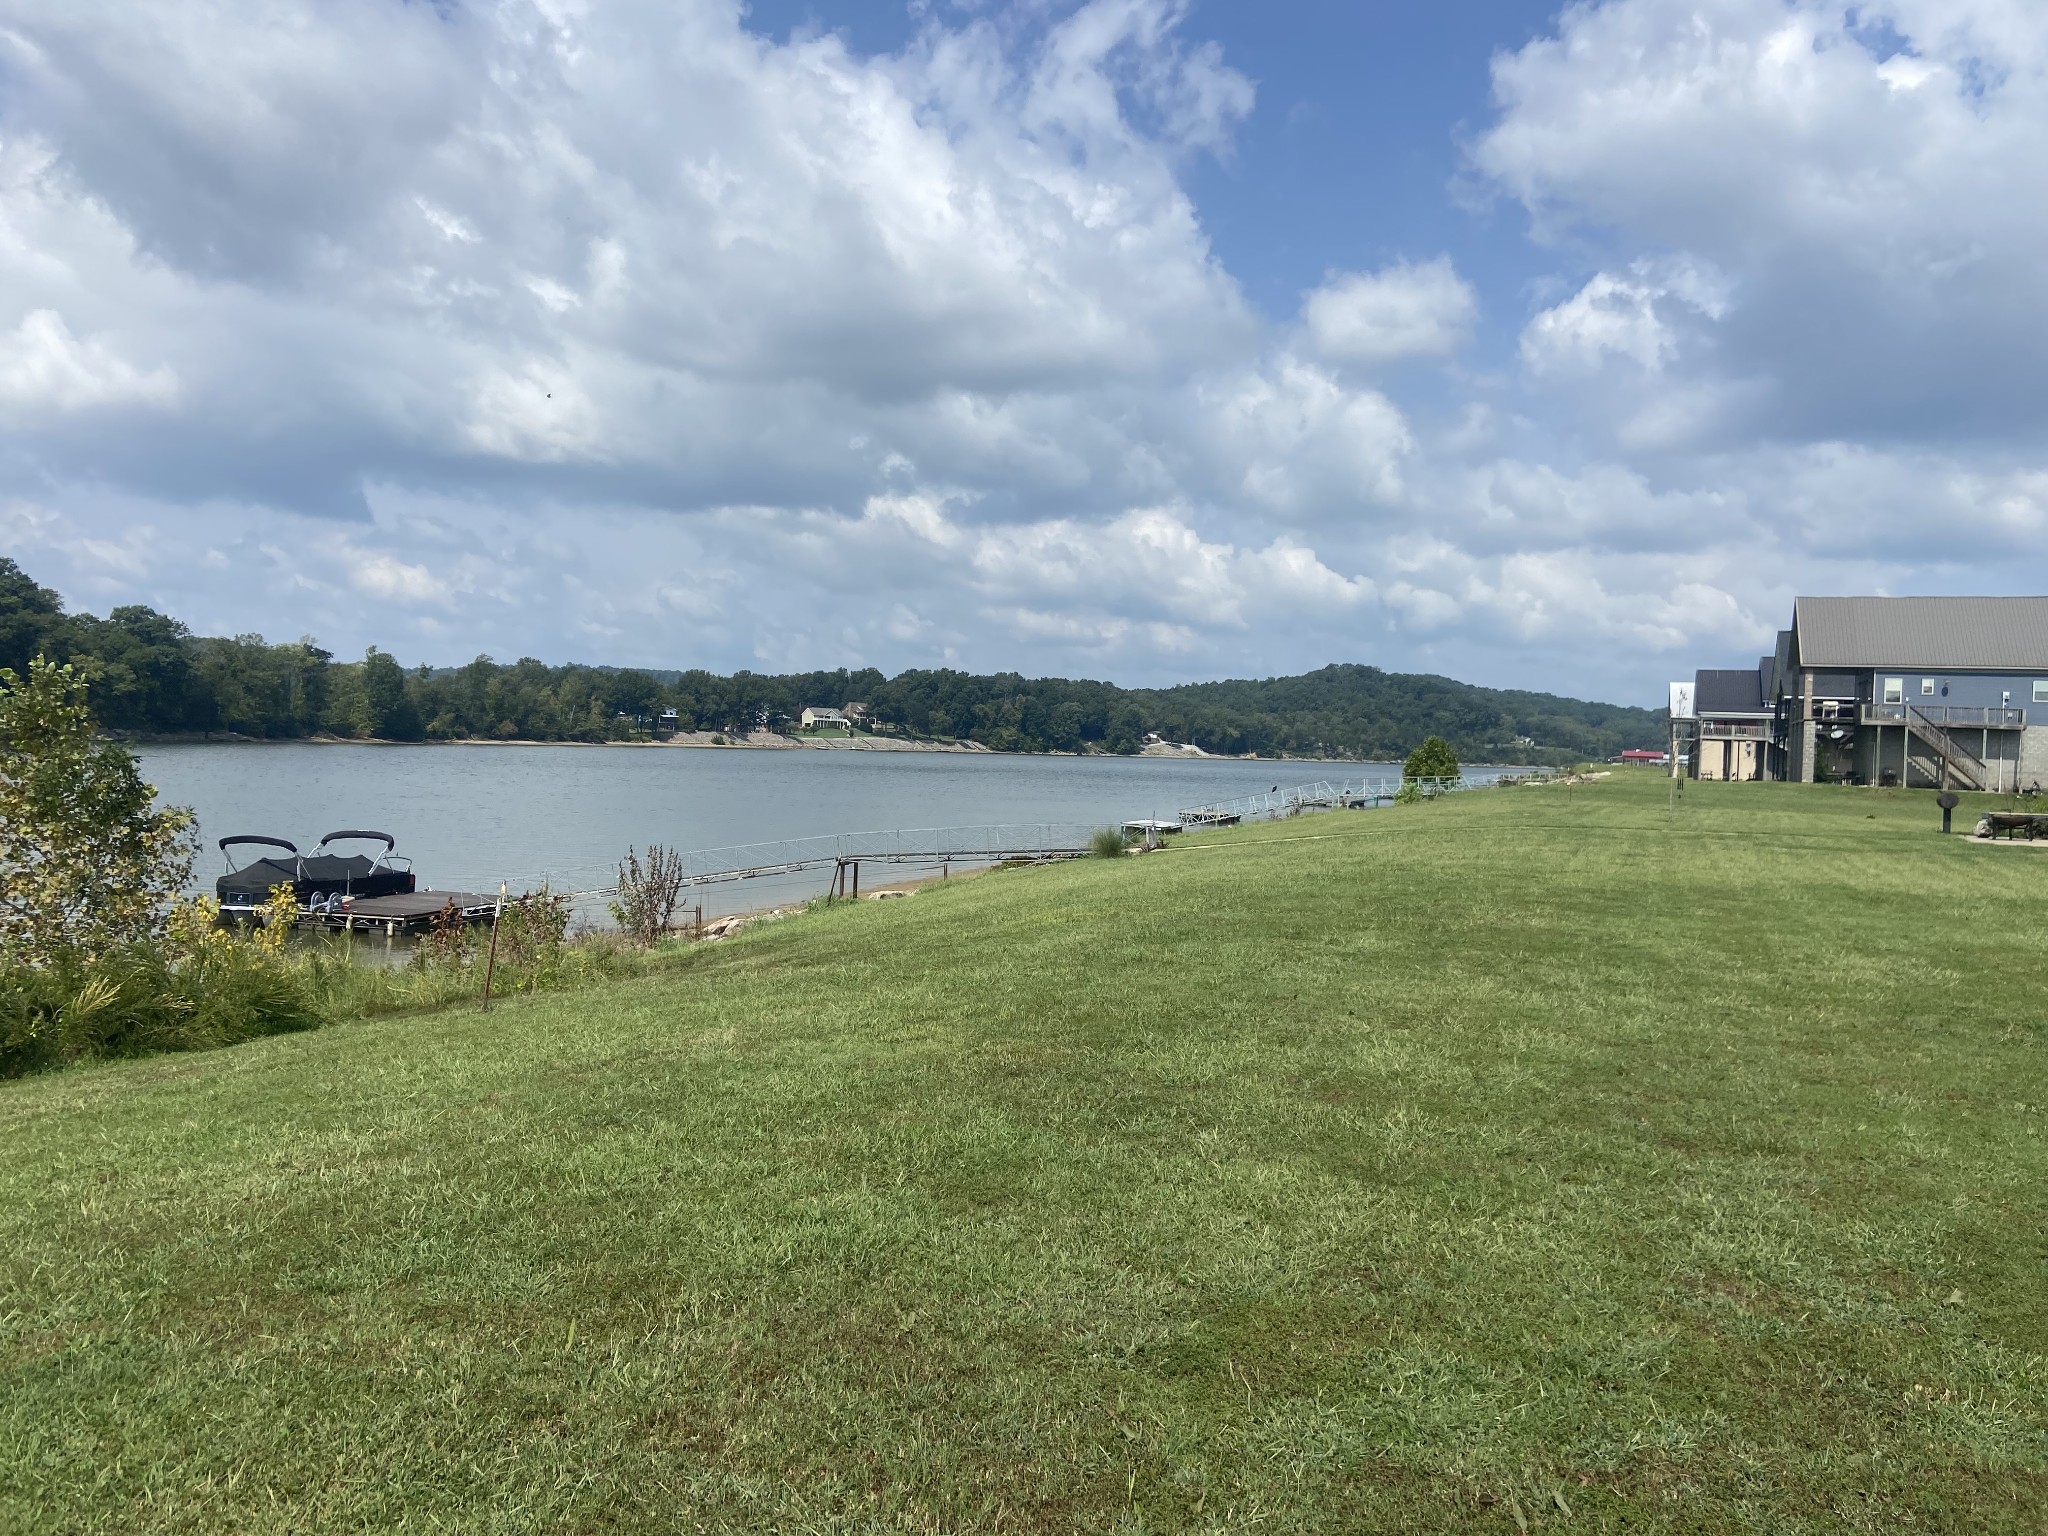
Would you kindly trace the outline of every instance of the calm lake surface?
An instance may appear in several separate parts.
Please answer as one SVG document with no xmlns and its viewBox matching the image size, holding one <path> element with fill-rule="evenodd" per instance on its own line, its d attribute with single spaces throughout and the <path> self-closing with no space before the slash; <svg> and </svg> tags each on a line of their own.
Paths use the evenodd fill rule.
<svg viewBox="0 0 2048 1536">
<path fill-rule="evenodd" d="M 625 849 L 657 843 L 688 851 L 802 836 L 877 830 L 1055 822 L 1108 825 L 1139 817 L 1171 818 L 1181 807 L 1322 779 L 1399 776 L 1399 765 L 806 750 L 460 745 L 233 744 L 153 746 L 140 753 L 146 775 L 166 801 L 195 809 L 204 841 L 194 880 L 208 891 L 223 866 L 214 842 L 226 835 L 252 833 L 286 838 L 305 851 L 331 829 L 370 828 L 392 833 L 424 889 L 494 891 L 502 879 L 516 892 L 547 882 L 559 892 L 609 886 Z M 827 876 L 805 876 L 770 885 L 710 887 L 703 894 L 707 913 L 755 908 L 822 892 Z"/>
</svg>

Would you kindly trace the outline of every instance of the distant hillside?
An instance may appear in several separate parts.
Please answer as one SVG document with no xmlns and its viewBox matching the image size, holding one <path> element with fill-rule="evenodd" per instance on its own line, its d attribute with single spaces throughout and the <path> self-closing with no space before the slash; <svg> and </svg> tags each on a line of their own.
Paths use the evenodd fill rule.
<svg viewBox="0 0 2048 1536">
<path fill-rule="evenodd" d="M 1431 733 L 1445 737 L 1466 761 L 1553 762 L 1597 758 L 1663 741 L 1662 713 L 1542 694 L 1479 688 L 1437 676 L 1393 674 L 1363 665 L 1334 665 L 1302 676 L 1127 690 L 1106 682 L 912 669 L 891 678 L 872 668 L 775 675 L 548 665 L 528 657 L 506 666 L 483 656 L 461 668 L 407 668 L 375 647 L 359 662 L 338 662 L 310 640 L 271 645 L 258 636 L 202 637 L 147 607 L 123 607 L 103 618 L 65 614 L 57 597 L 0 556 L 0 665 L 21 669 L 33 653 L 89 663 L 96 677 L 92 700 L 109 728 L 156 734 L 226 732 L 284 740 L 321 733 L 403 740 L 473 738 L 598 741 L 642 736 L 670 709 L 680 729 L 737 733 L 790 726 L 806 706 L 864 704 L 870 729 L 913 738 L 972 740 L 1003 751 L 1136 753 L 1150 734 L 1215 753 L 1384 759 L 1402 757 Z"/>
<path fill-rule="evenodd" d="M 1528 741 L 1555 757 L 1604 758 L 1630 748 L 1655 748 L 1663 745 L 1666 729 L 1663 711 L 1583 701 L 1551 694 L 1479 687 L 1436 675 L 1389 673 L 1367 665 L 1337 664 L 1297 677 L 1184 685 L 1152 694 L 1166 710 L 1185 710 L 1192 731 L 1207 712 L 1268 720 L 1282 750 L 1299 753 L 1325 748 L 1366 757 L 1403 756 L 1428 734 L 1443 735 L 1467 761 L 1528 761 Z"/>
</svg>

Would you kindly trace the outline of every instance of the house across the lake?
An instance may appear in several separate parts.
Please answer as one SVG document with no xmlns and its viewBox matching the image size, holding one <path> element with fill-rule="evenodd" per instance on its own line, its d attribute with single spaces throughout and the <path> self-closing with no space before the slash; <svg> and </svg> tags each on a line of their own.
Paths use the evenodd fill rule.
<svg viewBox="0 0 2048 1536">
<path fill-rule="evenodd" d="M 1796 600 L 1792 624 L 1755 669 L 1705 669 L 1672 693 L 1691 707 L 1674 709 L 1674 742 L 1690 745 L 1690 773 L 1707 779 L 1773 779 L 2009 791 L 2048 782 L 2048 597 L 1803 597 Z"/>
<path fill-rule="evenodd" d="M 809 707 L 802 710 L 801 721 L 802 728 L 808 730 L 824 727 L 837 727 L 852 735 L 852 722 L 842 710 L 834 708 Z"/>
</svg>

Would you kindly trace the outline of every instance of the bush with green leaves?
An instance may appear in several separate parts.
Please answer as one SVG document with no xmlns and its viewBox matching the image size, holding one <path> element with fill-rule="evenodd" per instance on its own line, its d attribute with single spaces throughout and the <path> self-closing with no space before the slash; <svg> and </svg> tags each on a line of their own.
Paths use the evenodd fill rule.
<svg viewBox="0 0 2048 1536">
<path fill-rule="evenodd" d="M 189 879 L 194 851 L 191 813 L 181 808 L 159 808 L 132 751 L 100 736 L 86 700 L 88 679 L 76 670 L 36 657 L 25 676 L 0 668 L 0 962 L 36 967 L 88 961 L 118 949 L 161 937 L 172 900 Z"/>
<path fill-rule="evenodd" d="M 1404 766 L 1404 780 L 1454 780 L 1460 776 L 1460 765 L 1455 751 L 1445 739 L 1432 734 L 1409 755 Z"/>
</svg>

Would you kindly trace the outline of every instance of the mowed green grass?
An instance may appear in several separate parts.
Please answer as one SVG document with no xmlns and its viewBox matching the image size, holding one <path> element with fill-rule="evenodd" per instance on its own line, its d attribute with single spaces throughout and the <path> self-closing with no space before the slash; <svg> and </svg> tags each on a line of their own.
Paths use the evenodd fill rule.
<svg viewBox="0 0 2048 1536">
<path fill-rule="evenodd" d="M 1163 856 L 1012 871 L 760 928 L 668 972 L 610 987 L 0 1084 L 0 1530 L 71 1531 L 2040 1531 L 2048 1520 L 2048 851 L 1940 839 L 1929 796 L 1797 786 L 1689 785 L 1675 814 L 1649 775 L 1292 821 L 1185 841 Z"/>
</svg>

